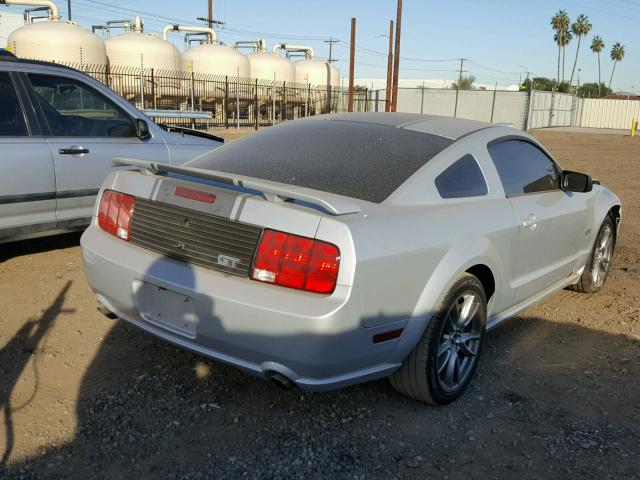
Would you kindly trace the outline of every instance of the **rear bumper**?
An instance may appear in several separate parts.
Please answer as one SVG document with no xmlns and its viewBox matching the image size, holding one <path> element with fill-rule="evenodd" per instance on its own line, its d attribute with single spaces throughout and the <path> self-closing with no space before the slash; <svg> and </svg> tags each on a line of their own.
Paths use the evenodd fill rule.
<svg viewBox="0 0 640 480">
<path fill-rule="evenodd" d="M 386 376 L 399 367 L 398 350 L 402 338 L 373 345 L 372 338 L 376 333 L 407 327 L 409 320 L 398 320 L 371 328 L 361 326 L 361 302 L 357 288 L 338 285 L 333 294 L 326 296 L 303 292 L 265 284 L 176 261 L 113 237 L 92 225 L 83 234 L 81 241 L 86 276 L 100 304 L 119 317 L 154 335 L 184 348 L 231 365 L 259 377 L 267 378 L 277 373 L 285 376 L 303 389 L 320 391 L 333 389 Z M 172 318 L 160 318 L 161 313 Z"/>
</svg>

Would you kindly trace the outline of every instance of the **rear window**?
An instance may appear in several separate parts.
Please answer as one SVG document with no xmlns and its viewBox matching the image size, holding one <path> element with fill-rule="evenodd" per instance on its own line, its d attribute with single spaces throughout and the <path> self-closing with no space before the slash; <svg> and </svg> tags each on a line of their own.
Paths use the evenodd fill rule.
<svg viewBox="0 0 640 480">
<path fill-rule="evenodd" d="M 384 200 L 424 164 L 451 144 L 452 140 L 438 136 L 386 126 L 356 122 L 312 119 L 296 121 L 281 126 L 271 127 L 261 132 L 221 147 L 189 163 L 187 166 L 221 171 L 299 186 L 378 203 Z"/>
</svg>

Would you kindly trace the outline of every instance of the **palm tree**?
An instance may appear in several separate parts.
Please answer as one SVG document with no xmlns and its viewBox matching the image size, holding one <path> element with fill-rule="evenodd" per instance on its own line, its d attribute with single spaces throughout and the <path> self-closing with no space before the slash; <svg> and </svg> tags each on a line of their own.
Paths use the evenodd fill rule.
<svg viewBox="0 0 640 480">
<path fill-rule="evenodd" d="M 550 24 L 555 32 L 554 39 L 558 46 L 558 65 L 557 82 L 560 83 L 560 75 L 561 53 L 563 53 L 565 47 L 568 43 L 567 37 L 569 33 L 570 23 L 570 19 L 565 9 L 560 9 L 552 18 Z M 564 71 L 562 75 L 564 78 Z M 563 65 L 564 67 L 564 60 Z"/>
<path fill-rule="evenodd" d="M 572 31 L 567 31 L 565 32 L 559 32 L 554 35 L 554 40 L 558 45 L 561 50 L 562 61 L 561 62 L 562 66 L 561 71 L 561 81 L 558 83 L 564 83 L 565 75 L 564 76 L 565 66 L 565 47 L 569 44 L 573 37 Z"/>
<path fill-rule="evenodd" d="M 577 17 L 576 21 L 572 24 L 571 28 L 573 33 L 577 38 L 578 40 L 574 62 L 570 79 L 569 85 L 571 85 L 573 80 L 577 64 L 579 51 L 581 43 L 581 38 L 587 35 L 591 29 L 592 25 L 589 20 L 588 16 L 582 14 Z"/>
<path fill-rule="evenodd" d="M 593 37 L 592 42 L 590 48 L 592 52 L 597 54 L 598 62 L 598 87 L 599 95 L 601 95 L 601 69 L 600 52 L 605 48 L 605 44 L 601 37 L 597 35 Z"/>
<path fill-rule="evenodd" d="M 621 42 L 616 42 L 613 46 L 610 53 L 611 60 L 615 61 L 614 62 L 610 78 L 609 86 L 607 87 L 611 88 L 612 79 L 615 71 L 616 64 L 624 58 L 625 52 L 624 45 L 621 44 Z"/>
</svg>

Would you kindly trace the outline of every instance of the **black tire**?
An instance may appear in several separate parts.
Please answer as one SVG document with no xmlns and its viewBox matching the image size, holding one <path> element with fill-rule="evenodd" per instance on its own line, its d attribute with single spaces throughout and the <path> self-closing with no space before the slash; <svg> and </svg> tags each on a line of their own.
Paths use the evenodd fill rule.
<svg viewBox="0 0 640 480">
<path fill-rule="evenodd" d="M 466 273 L 457 280 L 445 297 L 436 314 L 429 322 L 419 342 L 404 361 L 400 368 L 390 377 L 391 384 L 399 392 L 420 401 L 434 405 L 445 405 L 455 400 L 462 395 L 470 382 L 478 365 L 486 324 L 487 309 L 485 292 L 481 283 L 475 276 Z M 455 314 L 471 295 L 473 297 L 472 304 L 475 311 L 470 320 L 468 334 L 464 328 L 461 333 L 452 333 Z M 456 386 L 448 385 L 446 380 L 451 361 L 454 363 L 451 379 L 454 380 L 456 367 L 458 368 L 458 377 L 463 374 Z M 443 362 L 446 362 L 446 371 L 442 374 Z M 437 355 L 444 348 L 450 349 Z M 458 319 L 465 318 L 458 313 Z M 469 335 L 473 329 L 473 338 Z M 455 359 L 450 355 L 457 355 Z M 472 349 L 474 355 L 470 355 Z M 469 340 L 464 340 L 468 336 Z"/>
<path fill-rule="evenodd" d="M 608 214 L 601 225 L 588 260 L 578 282 L 566 288 L 577 292 L 591 294 L 595 293 L 601 290 L 607 278 L 614 252 L 616 237 L 615 225 L 613 220 Z M 596 261 L 600 262 L 597 266 L 601 265 L 602 261 L 598 254 L 602 255 L 601 248 L 602 238 L 606 231 L 610 231 L 611 241 L 609 256 L 605 270 L 600 269 L 600 273 L 601 277 L 596 278 L 594 271 L 596 268 Z"/>
</svg>

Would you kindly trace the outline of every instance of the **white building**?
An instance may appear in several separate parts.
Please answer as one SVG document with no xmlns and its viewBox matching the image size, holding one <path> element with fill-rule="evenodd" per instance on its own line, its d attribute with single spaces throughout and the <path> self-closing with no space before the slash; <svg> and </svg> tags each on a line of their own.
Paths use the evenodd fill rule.
<svg viewBox="0 0 640 480">
<path fill-rule="evenodd" d="M 0 11 L 0 48 L 5 48 L 10 33 L 20 27 L 24 25 L 24 18 L 22 14 L 12 13 Z"/>
<path fill-rule="evenodd" d="M 399 78 L 398 85 L 401 88 L 416 88 L 424 86 L 426 88 L 450 88 L 453 82 L 452 80 L 444 79 L 415 79 Z M 386 77 L 384 78 L 357 78 L 354 83 L 358 85 L 366 86 L 370 89 L 373 85 L 373 90 L 382 90 L 386 88 Z M 495 84 L 487 84 L 480 82 L 475 82 L 474 87 L 481 89 L 492 90 L 495 88 Z M 498 85 L 497 90 L 510 90 L 517 91 L 519 86 L 515 83 L 510 85 Z M 346 86 L 348 82 L 348 78 L 344 80 Z"/>
</svg>

